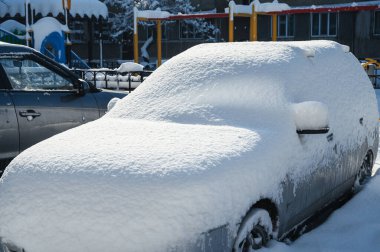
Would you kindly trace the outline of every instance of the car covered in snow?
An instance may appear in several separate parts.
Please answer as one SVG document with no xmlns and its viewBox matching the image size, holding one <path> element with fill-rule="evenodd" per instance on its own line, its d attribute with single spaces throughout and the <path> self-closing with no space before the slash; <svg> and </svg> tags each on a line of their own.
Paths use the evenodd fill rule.
<svg viewBox="0 0 380 252">
<path fill-rule="evenodd" d="M 0 176 L 7 163 L 22 151 L 36 143 L 60 132 L 99 118 L 106 111 L 108 102 L 114 97 L 121 98 L 125 96 L 126 92 L 107 91 L 99 89 L 81 80 L 67 68 L 59 64 L 31 48 L 24 46 L 5 43 L 0 42 L 0 160 Z"/>
<path fill-rule="evenodd" d="M 172 58 L 155 71 L 136 91 L 116 103 L 110 111 L 100 119 L 52 137 L 24 151 L 8 166 L 0 183 L 0 235 L 5 245 L 23 247 L 27 252 L 58 251 L 248 251 L 262 247 L 271 239 L 282 240 L 301 223 L 328 204 L 336 200 L 370 176 L 378 145 L 378 114 L 375 94 L 367 75 L 348 47 L 329 41 L 310 41 L 306 42 L 255 42 L 204 44 L 196 46 Z"/>
</svg>

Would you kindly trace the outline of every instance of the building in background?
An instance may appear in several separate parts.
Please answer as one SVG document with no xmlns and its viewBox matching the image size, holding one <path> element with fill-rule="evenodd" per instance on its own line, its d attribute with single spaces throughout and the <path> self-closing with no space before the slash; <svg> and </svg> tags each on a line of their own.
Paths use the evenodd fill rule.
<svg viewBox="0 0 380 252">
<path fill-rule="evenodd" d="M 350 46 L 352 52 L 359 58 L 371 57 L 380 59 L 380 1 L 373 1 L 359 0 L 354 2 L 345 0 L 279 0 L 278 2 L 288 4 L 292 9 L 297 8 L 298 12 L 290 14 L 279 15 L 277 21 L 278 41 L 292 41 L 326 39 L 335 41 Z M 162 50 L 163 58 L 169 58 L 199 43 L 228 41 L 228 18 L 211 18 L 205 20 L 214 26 L 216 32 L 212 36 L 199 32 L 199 28 L 190 21 L 186 20 L 172 21 L 163 21 L 162 26 Z M 139 47 L 141 48 L 149 42 L 148 51 L 151 56 L 156 55 L 155 36 L 155 26 L 149 23 L 139 22 Z M 229 1 L 219 0 L 192 0 L 193 5 L 198 13 L 224 13 Z M 272 16 L 259 16 L 258 18 L 258 41 L 272 41 Z M 249 41 L 249 18 L 236 17 L 234 24 L 234 41 Z M 236 0 L 235 3 L 248 5 L 251 1 L 244 0 Z M 260 3 L 273 2 L 272 0 L 261 0 Z M 129 51 L 133 50 L 132 45 L 128 43 Z M 153 37 L 153 41 L 149 41 L 149 37 Z M 132 58 L 130 53 L 128 58 Z"/>
<path fill-rule="evenodd" d="M 72 49 L 91 66 L 99 66 L 101 48 L 100 42 L 102 40 L 104 67 L 116 67 L 122 60 L 133 60 L 133 6 L 137 5 L 138 9 L 153 9 L 160 8 L 173 14 L 184 13 L 225 13 L 229 0 L 144 0 L 140 1 L 128 0 L 86 0 L 86 2 L 100 2 L 108 7 L 108 15 L 105 17 L 96 12 L 96 8 L 89 6 L 83 10 L 70 11 L 69 26 Z M 296 41 L 301 40 L 328 39 L 350 46 L 352 52 L 359 58 L 369 57 L 374 58 L 380 58 L 380 1 L 364 0 L 355 0 L 355 2 L 346 0 L 278 0 L 278 2 L 288 4 L 292 9 L 297 8 L 298 12 L 278 16 L 277 24 L 278 40 Z M 168 59 L 194 45 L 207 42 L 228 42 L 228 17 L 223 18 L 209 18 L 201 20 L 171 20 L 162 22 L 162 57 Z M 155 64 L 157 52 L 156 39 L 156 25 L 152 22 L 139 22 L 139 48 L 140 62 L 144 61 Z M 9 19 L 16 20 L 21 23 L 25 23 L 25 10 L 24 6 L 25 0 L 0 0 L 0 24 Z M 258 41 L 272 41 L 272 16 L 260 16 L 258 18 Z M 249 41 L 249 18 L 236 17 L 234 24 L 234 41 Z M 60 11 L 52 11 L 44 13 L 34 10 L 32 15 L 33 23 L 45 16 L 54 17 L 64 24 L 65 18 L 61 7 Z M 62 4 L 62 0 L 29 0 L 31 4 L 39 2 L 53 3 L 58 6 Z M 18 11 L 14 9 L 6 9 L 4 3 L 18 5 Z M 250 4 L 251 0 L 235 0 L 236 4 Z M 81 0 L 72 0 L 73 3 L 85 2 Z M 260 0 L 262 4 L 273 0 Z"/>
</svg>

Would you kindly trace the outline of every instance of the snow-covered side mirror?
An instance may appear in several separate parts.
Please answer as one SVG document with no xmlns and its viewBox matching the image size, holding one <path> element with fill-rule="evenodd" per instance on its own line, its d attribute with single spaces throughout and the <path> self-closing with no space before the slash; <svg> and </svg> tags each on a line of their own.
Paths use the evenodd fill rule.
<svg viewBox="0 0 380 252">
<path fill-rule="evenodd" d="M 313 101 L 300 102 L 302 103 L 293 104 L 292 107 L 293 112 L 296 126 L 297 134 L 326 134 L 329 130 L 328 109 L 327 105 L 320 102 Z"/>
<path fill-rule="evenodd" d="M 120 98 L 115 97 L 111 99 L 107 105 L 107 112 L 111 110 L 116 104 L 120 99 Z"/>
</svg>

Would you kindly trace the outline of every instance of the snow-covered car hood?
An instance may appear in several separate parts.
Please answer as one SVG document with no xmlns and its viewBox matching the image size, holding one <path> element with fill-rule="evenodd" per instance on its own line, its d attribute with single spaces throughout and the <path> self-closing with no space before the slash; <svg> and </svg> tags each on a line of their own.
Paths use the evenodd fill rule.
<svg viewBox="0 0 380 252">
<path fill-rule="evenodd" d="M 63 233 L 75 238 L 70 247 L 77 251 L 104 251 L 112 244 L 114 251 L 164 251 L 197 239 L 201 233 L 218 226 L 222 223 L 234 222 L 238 224 L 239 219 L 249 207 L 247 199 L 257 200 L 260 194 L 269 191 L 276 193 L 271 182 L 267 183 L 272 176 L 274 184 L 279 182 L 281 176 L 274 178 L 272 172 L 265 169 L 263 164 L 270 161 L 270 156 L 263 155 L 270 150 L 256 150 L 262 140 L 261 134 L 253 130 L 228 126 L 193 125 L 164 122 L 103 118 L 60 134 L 42 142 L 20 154 L 8 168 L 1 183 L 0 199 L 2 203 L 0 215 L 7 216 L 4 223 L 0 218 L 0 234 L 28 251 L 66 251 L 59 234 Z M 246 190 L 256 190 L 257 194 L 242 193 L 242 186 Z M 280 167 L 281 157 L 273 165 Z M 284 158 L 289 156 L 289 152 L 284 152 Z M 33 229 L 33 236 L 28 235 Z"/>
</svg>

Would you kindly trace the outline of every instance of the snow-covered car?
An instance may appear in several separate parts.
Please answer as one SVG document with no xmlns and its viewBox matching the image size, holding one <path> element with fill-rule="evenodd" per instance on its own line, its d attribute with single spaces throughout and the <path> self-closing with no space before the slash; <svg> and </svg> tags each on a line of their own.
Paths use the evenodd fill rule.
<svg viewBox="0 0 380 252">
<path fill-rule="evenodd" d="M 24 151 L 8 166 L 0 183 L 0 234 L 5 244 L 15 244 L 27 252 L 56 251 L 246 251 L 264 246 L 271 238 L 282 240 L 299 224 L 325 206 L 351 190 L 355 183 L 360 184 L 370 175 L 378 144 L 378 115 L 375 94 L 367 75 L 348 47 L 329 41 L 273 42 L 203 44 L 192 48 L 169 60 L 159 68 L 133 93 L 120 101 L 101 119 L 57 135 Z"/>
</svg>

